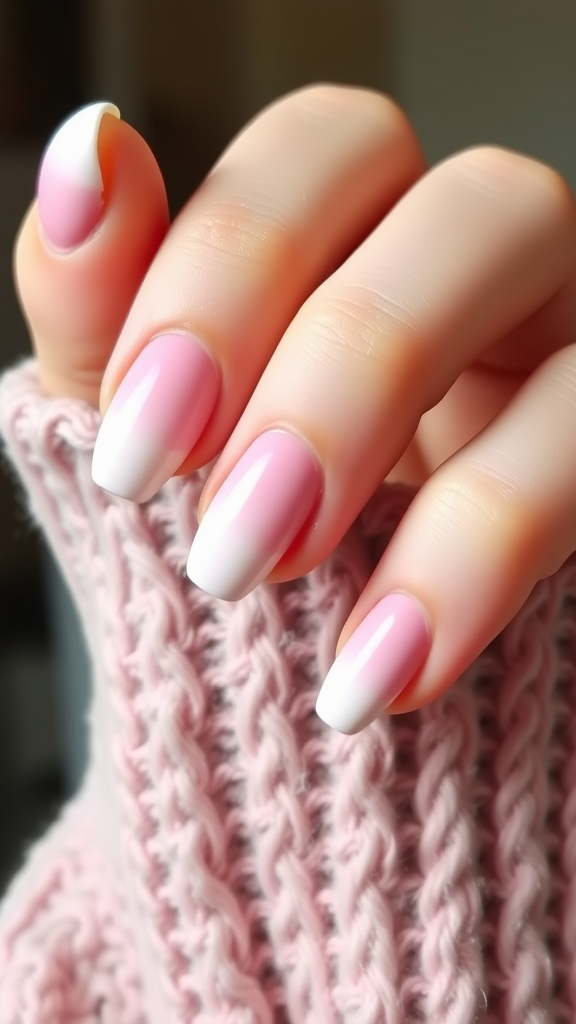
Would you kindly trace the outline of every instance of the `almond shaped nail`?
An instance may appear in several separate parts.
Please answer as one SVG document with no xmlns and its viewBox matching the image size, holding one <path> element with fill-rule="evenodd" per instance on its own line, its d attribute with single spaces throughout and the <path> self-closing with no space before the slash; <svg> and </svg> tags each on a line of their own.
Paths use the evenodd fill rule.
<svg viewBox="0 0 576 1024">
<path fill-rule="evenodd" d="M 306 443 L 294 433 L 279 429 L 263 432 L 247 449 L 212 500 L 198 529 L 189 554 L 187 571 L 191 581 L 211 595 L 227 600 L 239 600 L 264 579 L 286 551 L 318 502 L 323 486 L 322 474 L 316 458 Z"/>
<path fill-rule="evenodd" d="M 208 350 L 189 333 L 168 333 L 154 337 L 139 354 L 118 387 L 101 425 L 95 445 L 92 464 L 92 476 L 96 484 L 117 495 L 138 502 L 147 501 L 176 472 L 199 438 L 216 404 L 220 386 L 220 375 Z"/>
<path fill-rule="evenodd" d="M 120 112 L 115 105 L 105 102 L 98 102 L 80 109 L 63 123 L 50 140 L 43 156 L 39 172 L 37 187 L 38 213 L 43 231 L 50 245 L 59 250 L 69 250 L 77 247 L 87 239 L 98 223 L 103 209 L 103 184 L 98 155 L 98 138 L 102 117 L 107 113 L 120 118 Z"/>
<path fill-rule="evenodd" d="M 427 621 L 418 603 L 406 593 L 396 592 L 389 594 L 379 601 L 359 625 L 342 649 L 328 673 L 317 698 L 316 712 L 325 723 L 336 730 L 349 735 L 359 732 L 372 722 L 402 691 L 421 667 L 430 650 L 432 639 Z"/>
</svg>

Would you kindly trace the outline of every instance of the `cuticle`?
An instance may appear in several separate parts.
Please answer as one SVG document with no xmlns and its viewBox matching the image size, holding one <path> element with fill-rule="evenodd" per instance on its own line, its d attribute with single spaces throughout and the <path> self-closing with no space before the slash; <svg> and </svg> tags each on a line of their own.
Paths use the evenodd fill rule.
<svg viewBox="0 0 576 1024">
<path fill-rule="evenodd" d="M 396 587 L 388 592 L 380 599 L 382 600 L 386 597 L 395 594 L 400 594 L 412 600 L 419 608 L 426 626 L 431 643 L 435 633 L 435 624 L 431 614 L 428 608 L 420 598 L 411 591 L 400 587 Z"/>
</svg>

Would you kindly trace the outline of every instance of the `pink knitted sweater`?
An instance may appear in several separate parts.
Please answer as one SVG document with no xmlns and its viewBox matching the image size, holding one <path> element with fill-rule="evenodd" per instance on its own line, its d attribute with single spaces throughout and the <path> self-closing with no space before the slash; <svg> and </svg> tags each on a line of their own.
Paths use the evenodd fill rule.
<svg viewBox="0 0 576 1024">
<path fill-rule="evenodd" d="M 280 586 L 263 585 L 239 603 L 220 603 L 194 588 L 183 574 L 201 482 L 200 474 L 173 481 L 143 507 L 106 495 L 91 484 L 90 456 L 98 424 L 97 413 L 74 401 L 45 399 L 39 394 L 33 362 L 5 375 L 0 396 L 2 425 L 8 451 L 27 488 L 32 513 L 48 536 L 80 608 L 95 668 L 91 721 L 91 766 L 81 791 L 31 854 L 0 909 L 0 1024 L 401 1024 L 405 1022 L 529 1024 L 576 1021 L 576 561 L 572 557 L 556 575 L 538 584 L 522 611 L 443 699 L 413 715 L 382 719 L 354 738 L 326 729 L 313 710 L 319 683 L 330 663 L 341 624 L 414 492 L 400 485 L 381 489 L 334 555 L 304 579 Z"/>
</svg>

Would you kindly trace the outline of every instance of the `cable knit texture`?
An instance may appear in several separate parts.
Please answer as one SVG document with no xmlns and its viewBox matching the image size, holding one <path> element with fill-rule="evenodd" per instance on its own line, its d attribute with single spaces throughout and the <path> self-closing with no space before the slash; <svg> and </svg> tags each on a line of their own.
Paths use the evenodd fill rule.
<svg viewBox="0 0 576 1024">
<path fill-rule="evenodd" d="M 239 603 L 218 602 L 190 585 L 184 573 L 202 475 L 172 481 L 144 507 L 105 495 L 92 485 L 89 464 L 99 416 L 78 402 L 41 398 L 32 362 L 5 375 L 0 400 L 5 444 L 28 492 L 32 515 L 47 533 L 79 606 L 94 666 L 90 769 L 81 791 L 46 837 L 34 847 L 2 904 L 0 916 L 0 1024 L 399 1024 L 426 1020 L 439 1024 L 574 1024 L 576 1017 L 576 563 L 573 557 L 552 577 L 540 582 L 519 614 L 443 698 L 416 714 L 382 719 L 354 738 L 327 729 L 314 714 L 315 699 L 345 617 L 415 492 L 398 484 L 379 491 L 333 556 L 303 579 L 281 586 L 263 585 Z"/>
</svg>

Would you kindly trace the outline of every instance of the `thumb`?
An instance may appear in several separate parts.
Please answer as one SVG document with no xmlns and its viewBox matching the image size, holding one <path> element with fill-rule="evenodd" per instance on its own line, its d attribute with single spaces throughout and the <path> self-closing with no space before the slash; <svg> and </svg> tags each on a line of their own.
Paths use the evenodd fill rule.
<svg viewBox="0 0 576 1024">
<path fill-rule="evenodd" d="M 38 178 L 37 198 L 26 216 L 16 242 L 14 264 L 16 288 L 38 358 L 41 385 L 46 393 L 82 398 L 97 407 L 103 373 L 123 323 L 142 280 L 168 228 L 167 200 L 161 173 L 147 144 L 135 130 L 120 120 L 118 110 L 109 103 L 95 103 L 76 112 L 56 132 L 44 153 Z"/>
</svg>

